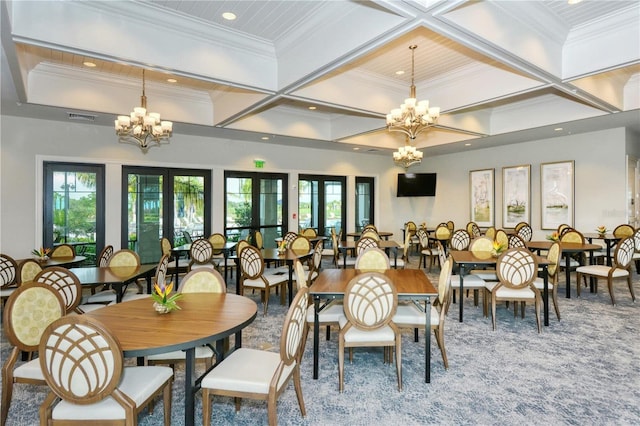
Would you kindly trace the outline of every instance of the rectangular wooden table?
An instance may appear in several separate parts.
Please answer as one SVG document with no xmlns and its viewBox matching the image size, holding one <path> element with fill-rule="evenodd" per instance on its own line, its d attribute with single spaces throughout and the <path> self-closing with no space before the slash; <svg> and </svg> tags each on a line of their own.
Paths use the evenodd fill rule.
<svg viewBox="0 0 640 426">
<path fill-rule="evenodd" d="M 388 256 L 390 249 L 393 253 L 393 265 L 395 269 L 397 266 L 397 253 L 400 246 L 396 241 L 390 240 L 379 240 L 378 243 L 378 247 L 386 251 Z M 343 267 L 346 268 L 346 259 L 348 254 L 355 251 L 357 245 L 357 241 L 349 240 L 344 241 L 340 241 L 338 247 L 342 254 L 343 258 Z"/>
<path fill-rule="evenodd" d="M 478 269 L 495 266 L 497 262 L 497 258 L 492 256 L 490 252 L 486 252 L 481 255 L 477 253 L 475 254 L 470 251 L 466 251 L 450 250 L 450 254 L 454 261 L 460 268 L 460 282 L 459 315 L 459 322 L 463 322 L 463 304 L 464 275 L 473 269 Z M 538 255 L 534 255 L 538 264 L 542 269 L 542 277 L 544 281 L 543 290 L 543 301 L 544 323 L 545 327 L 549 325 L 549 309 L 548 298 L 549 294 L 548 281 L 548 267 L 550 263 L 548 259 Z"/>
<path fill-rule="evenodd" d="M 116 292 L 116 302 L 121 303 L 124 291 L 128 284 L 140 278 L 146 277 L 147 283 L 147 293 L 151 295 L 151 280 L 156 270 L 157 264 L 145 264 L 134 267 L 91 267 L 71 268 L 70 271 L 74 273 L 78 278 L 82 285 L 91 285 L 110 284 Z"/>
<path fill-rule="evenodd" d="M 417 269 L 390 269 L 383 272 L 392 280 L 397 290 L 399 300 L 410 300 L 424 303 L 425 315 L 425 382 L 430 383 L 431 317 L 431 297 L 437 297 L 438 292 L 424 272 Z M 323 269 L 308 291 L 314 300 L 313 360 L 313 378 L 318 379 L 319 355 L 319 323 L 318 314 L 320 310 L 320 301 L 328 299 L 343 299 L 345 290 L 350 280 L 362 272 L 355 269 Z"/>
</svg>

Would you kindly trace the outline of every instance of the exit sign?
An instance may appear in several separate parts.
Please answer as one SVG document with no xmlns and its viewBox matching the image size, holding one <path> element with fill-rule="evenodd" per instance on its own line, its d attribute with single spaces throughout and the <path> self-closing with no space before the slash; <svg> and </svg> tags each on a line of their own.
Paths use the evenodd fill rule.
<svg viewBox="0 0 640 426">
<path fill-rule="evenodd" d="M 256 159 L 255 161 L 254 159 L 254 165 L 256 169 L 260 169 L 264 168 L 265 161 L 264 160 L 260 160 Z"/>
</svg>

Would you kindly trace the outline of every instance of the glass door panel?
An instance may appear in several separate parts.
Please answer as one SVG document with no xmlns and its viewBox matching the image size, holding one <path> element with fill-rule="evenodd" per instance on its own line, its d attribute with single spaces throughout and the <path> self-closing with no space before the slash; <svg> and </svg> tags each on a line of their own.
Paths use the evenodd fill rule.
<svg viewBox="0 0 640 426">
<path fill-rule="evenodd" d="M 192 239 L 204 237 L 205 209 L 205 195 L 204 191 L 205 183 L 205 178 L 202 176 L 183 176 L 177 175 L 173 177 L 173 198 L 174 234 L 175 244 L 180 245 L 184 243 L 184 232 L 188 233 Z"/>
<path fill-rule="evenodd" d="M 227 177 L 225 195 L 226 200 L 225 205 L 226 217 L 225 230 L 228 241 L 238 241 L 246 238 L 249 234 L 252 224 L 252 179 L 239 177 Z"/>
<path fill-rule="evenodd" d="M 325 181 L 324 187 L 325 191 L 325 223 L 324 227 L 326 232 L 331 233 L 331 228 L 335 229 L 335 233 L 339 233 L 342 228 L 343 220 L 342 222 L 343 214 L 343 186 L 341 182 L 337 181 Z"/>
<path fill-rule="evenodd" d="M 159 241 L 163 236 L 162 228 L 163 222 L 163 207 L 164 195 L 163 186 L 164 176 L 159 174 L 142 174 L 132 173 L 128 175 L 127 204 L 127 248 L 138 253 L 142 264 L 157 262 L 161 255 Z"/>
<path fill-rule="evenodd" d="M 313 228 L 317 230 L 318 235 L 330 236 L 332 228 L 338 233 L 343 227 L 343 219 L 346 215 L 346 201 L 345 197 L 346 177 L 337 177 L 314 175 L 299 175 L 299 226 L 301 229 L 308 228 Z"/>
<path fill-rule="evenodd" d="M 374 200 L 373 196 L 374 182 L 373 178 L 356 177 L 356 194 L 355 217 L 356 221 L 355 226 L 357 232 L 360 232 L 364 226 L 370 223 L 375 224 L 373 215 L 374 209 Z"/>
<path fill-rule="evenodd" d="M 258 227 L 263 236 L 263 244 L 265 248 L 276 248 L 275 238 L 282 236 L 283 208 L 283 190 L 281 178 L 262 178 L 260 182 L 259 222 Z"/>
</svg>

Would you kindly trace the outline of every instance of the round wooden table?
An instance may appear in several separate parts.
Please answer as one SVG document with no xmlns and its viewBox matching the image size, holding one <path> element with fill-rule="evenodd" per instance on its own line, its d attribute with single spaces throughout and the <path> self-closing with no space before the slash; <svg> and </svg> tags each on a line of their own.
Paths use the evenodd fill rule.
<svg viewBox="0 0 640 426">
<path fill-rule="evenodd" d="M 185 366 L 185 425 L 194 425 L 195 392 L 199 391 L 199 380 L 194 376 L 195 347 L 214 342 L 222 354 L 223 340 L 236 333 L 235 348 L 241 347 L 241 330 L 253 322 L 257 313 L 257 304 L 250 299 L 233 294 L 194 293 L 185 295 L 177 302 L 181 309 L 165 314 L 158 314 L 154 309 L 151 297 L 111 305 L 85 314 L 100 320 L 119 341 L 125 357 L 137 357 L 183 349 L 186 353 Z"/>
</svg>

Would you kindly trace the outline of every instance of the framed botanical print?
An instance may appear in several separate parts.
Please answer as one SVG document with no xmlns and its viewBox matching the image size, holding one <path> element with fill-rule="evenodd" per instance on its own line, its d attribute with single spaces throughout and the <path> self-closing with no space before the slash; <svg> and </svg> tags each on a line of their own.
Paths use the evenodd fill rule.
<svg viewBox="0 0 640 426">
<path fill-rule="evenodd" d="M 502 218 L 503 228 L 514 228 L 518 223 L 523 222 L 530 223 L 531 216 L 530 211 L 530 165 L 518 165 L 520 166 L 503 167 L 502 172 L 503 191 Z"/>
<path fill-rule="evenodd" d="M 487 227 L 494 226 L 495 207 L 494 198 L 495 193 L 494 180 L 495 169 L 486 169 L 482 170 L 476 170 L 470 171 L 470 193 L 471 221 L 476 223 L 480 227 Z"/>
<path fill-rule="evenodd" d="M 541 229 L 556 230 L 560 224 L 565 224 L 574 227 L 574 161 L 563 161 L 561 162 L 545 163 L 541 164 Z"/>
</svg>

